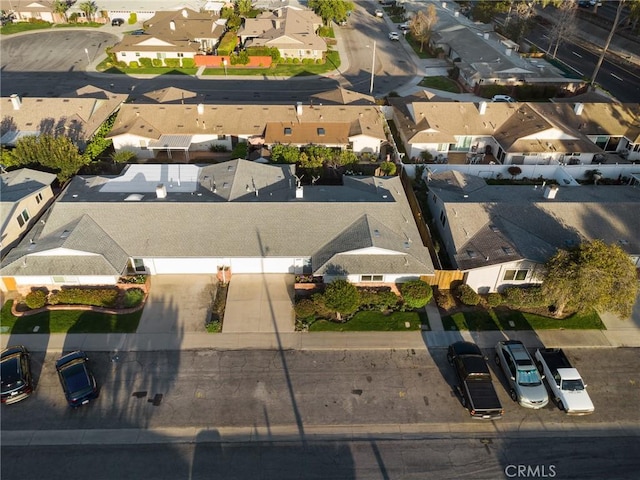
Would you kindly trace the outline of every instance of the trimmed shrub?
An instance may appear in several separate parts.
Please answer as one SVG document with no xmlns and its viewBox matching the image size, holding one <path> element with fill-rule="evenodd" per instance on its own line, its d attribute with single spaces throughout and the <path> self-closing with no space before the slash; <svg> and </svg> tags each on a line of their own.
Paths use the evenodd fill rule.
<svg viewBox="0 0 640 480">
<path fill-rule="evenodd" d="M 356 287 L 346 280 L 336 280 L 325 286 L 324 300 L 326 307 L 342 314 L 352 314 L 357 310 L 360 302 L 359 293 Z"/>
<path fill-rule="evenodd" d="M 390 288 L 379 289 L 369 288 L 358 288 L 360 299 L 360 306 L 367 309 L 376 310 L 385 310 L 397 306 L 400 299 Z"/>
<path fill-rule="evenodd" d="M 541 307 L 545 307 L 548 303 L 542 293 L 541 287 L 537 286 L 519 287 L 509 287 L 504 290 L 503 295 L 506 303 L 515 307 L 528 307 L 532 308 Z"/>
<path fill-rule="evenodd" d="M 450 290 L 437 290 L 435 293 L 435 298 L 437 306 L 443 310 L 447 310 L 451 309 L 456 306 L 456 301 L 454 296 Z"/>
<path fill-rule="evenodd" d="M 31 309 L 35 309 L 44 307 L 46 305 L 48 292 L 44 289 L 38 289 L 32 291 L 26 295 L 25 300 L 25 304 Z"/>
<path fill-rule="evenodd" d="M 182 67 L 185 68 L 195 68 L 195 60 L 192 58 L 183 58 L 182 61 Z"/>
<path fill-rule="evenodd" d="M 313 300 L 304 298 L 300 300 L 296 303 L 294 308 L 296 316 L 296 318 L 300 318 L 302 319 L 310 317 L 316 313 L 316 306 Z"/>
<path fill-rule="evenodd" d="M 433 295 L 433 291 L 430 285 L 420 279 L 399 284 L 399 290 L 402 295 L 405 306 L 411 308 L 421 308 L 431 301 Z"/>
<path fill-rule="evenodd" d="M 469 306 L 477 306 L 480 302 L 481 298 L 469 285 L 463 284 L 458 287 L 456 292 L 457 296 L 462 303 Z"/>
<path fill-rule="evenodd" d="M 500 293 L 488 293 L 486 297 L 486 301 L 488 306 L 492 307 L 496 307 L 504 303 L 504 299 Z"/>
<path fill-rule="evenodd" d="M 137 23 L 137 14 L 135 13 L 131 13 L 128 19 L 128 23 L 129 25 L 133 25 Z"/>
<path fill-rule="evenodd" d="M 132 61 L 130 62 L 129 63 L 129 68 L 136 69 L 140 67 L 139 63 L 136 61 Z"/>
<path fill-rule="evenodd" d="M 163 63 L 162 59 L 157 58 L 153 58 L 155 59 L 152 59 L 152 66 L 158 68 L 163 67 Z"/>
<path fill-rule="evenodd" d="M 174 68 L 179 68 L 180 64 L 180 59 L 178 58 L 166 58 L 165 57 L 164 62 L 167 67 Z"/>
<path fill-rule="evenodd" d="M 64 288 L 61 290 L 55 291 L 50 295 L 49 302 L 52 305 L 62 304 L 63 305 L 86 305 L 104 307 L 112 307 L 115 305 L 119 292 L 117 288 Z"/>
<path fill-rule="evenodd" d="M 144 68 L 151 68 L 153 65 L 154 67 L 153 62 L 151 58 L 144 57 L 140 57 L 139 60 L 140 65 Z"/>
<path fill-rule="evenodd" d="M 125 291 L 124 294 L 123 304 L 125 308 L 130 308 L 135 307 L 141 304 L 141 303 L 144 298 L 144 291 L 140 289 L 136 288 L 130 288 Z"/>
</svg>

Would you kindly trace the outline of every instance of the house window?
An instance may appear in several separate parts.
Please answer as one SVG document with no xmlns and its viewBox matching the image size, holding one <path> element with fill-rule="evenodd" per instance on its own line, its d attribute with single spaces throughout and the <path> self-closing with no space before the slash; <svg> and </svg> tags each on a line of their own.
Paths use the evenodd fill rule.
<svg viewBox="0 0 640 480">
<path fill-rule="evenodd" d="M 383 275 L 361 275 L 361 282 L 382 282 L 383 280 Z"/>
<path fill-rule="evenodd" d="M 138 52 L 136 52 L 135 55 L 136 57 L 140 57 L 142 55 Z"/>
<path fill-rule="evenodd" d="M 36 197 L 36 201 L 38 204 L 42 201 L 43 197 L 41 193 L 37 193 L 39 194 Z"/>
<path fill-rule="evenodd" d="M 58 284 L 65 283 L 65 277 L 63 276 L 53 276 L 52 278 L 54 283 Z"/>
<path fill-rule="evenodd" d="M 325 129 L 320 127 L 321 128 L 317 128 L 317 134 L 320 136 L 324 136 L 325 134 Z"/>
<path fill-rule="evenodd" d="M 291 135 L 292 133 L 292 129 L 289 127 L 285 127 L 284 130 L 284 134 L 287 135 Z"/>
<path fill-rule="evenodd" d="M 142 150 L 146 150 L 147 148 L 147 141 L 143 139 L 140 139 L 139 141 L 140 147 Z"/>
<path fill-rule="evenodd" d="M 441 211 L 440 217 L 440 221 L 441 221 L 443 227 L 445 226 L 446 222 L 446 216 L 444 212 L 445 211 Z"/>
<path fill-rule="evenodd" d="M 527 276 L 529 271 L 525 269 L 515 270 L 514 268 L 513 270 L 509 269 L 511 270 L 506 270 L 503 279 L 505 281 L 509 281 L 513 280 L 518 281 L 523 281 L 525 280 Z"/>
<path fill-rule="evenodd" d="M 177 53 L 177 57 L 179 58 L 183 58 L 184 56 L 184 54 L 182 53 Z"/>
<path fill-rule="evenodd" d="M 22 211 L 22 213 L 16 217 L 20 227 L 21 227 L 28 221 L 30 217 L 27 209 L 26 209 Z"/>
<path fill-rule="evenodd" d="M 449 144 L 447 143 L 442 143 L 437 145 L 437 151 L 442 152 L 447 152 L 448 150 Z"/>
<path fill-rule="evenodd" d="M 142 273 L 146 272 L 146 267 L 145 269 L 144 263 L 142 259 L 133 259 L 134 269 L 137 272 L 142 272 Z"/>
<path fill-rule="evenodd" d="M 120 53 L 122 57 L 126 57 L 126 52 L 120 52 Z"/>
</svg>

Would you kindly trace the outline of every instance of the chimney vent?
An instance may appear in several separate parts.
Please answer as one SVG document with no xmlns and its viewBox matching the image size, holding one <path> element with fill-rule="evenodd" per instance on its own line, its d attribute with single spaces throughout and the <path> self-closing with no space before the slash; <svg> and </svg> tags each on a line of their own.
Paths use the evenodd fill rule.
<svg viewBox="0 0 640 480">
<path fill-rule="evenodd" d="M 184 18 L 188 18 L 188 11 L 185 9 L 182 10 L 182 15 Z"/>
<path fill-rule="evenodd" d="M 301 116 L 303 112 L 302 102 L 297 102 L 296 109 L 296 115 Z"/>
<path fill-rule="evenodd" d="M 584 105 L 583 103 L 576 103 L 574 107 L 574 113 L 579 116 L 581 115 L 583 111 Z"/>
<path fill-rule="evenodd" d="M 486 113 L 487 103 L 488 102 L 483 101 L 479 103 L 479 113 L 480 115 L 484 115 Z"/>
<path fill-rule="evenodd" d="M 166 187 L 164 184 L 158 184 L 156 188 L 156 194 L 157 198 L 162 199 L 166 198 L 167 194 Z"/>
<path fill-rule="evenodd" d="M 11 97 L 11 102 L 14 110 L 19 110 L 21 106 L 21 100 L 19 95 L 17 94 L 11 94 L 10 99 Z"/>
<path fill-rule="evenodd" d="M 296 189 L 295 194 L 295 198 L 298 199 L 302 199 L 303 197 L 303 187 L 301 186 L 297 186 Z"/>
<path fill-rule="evenodd" d="M 555 185 L 549 185 L 551 186 L 546 186 L 544 190 L 544 198 L 549 199 L 553 199 L 555 198 L 558 191 L 558 187 Z"/>
<path fill-rule="evenodd" d="M 175 31 L 176 29 L 176 25 L 174 20 L 171 20 L 169 26 L 169 27 L 171 31 Z"/>
<path fill-rule="evenodd" d="M 201 103 L 197 105 L 197 111 L 199 115 L 203 115 L 204 113 L 204 105 Z"/>
</svg>

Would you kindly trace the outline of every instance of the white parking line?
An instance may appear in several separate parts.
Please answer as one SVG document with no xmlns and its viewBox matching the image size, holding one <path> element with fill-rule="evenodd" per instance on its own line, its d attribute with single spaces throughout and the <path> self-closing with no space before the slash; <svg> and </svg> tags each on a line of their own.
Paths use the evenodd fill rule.
<svg viewBox="0 0 640 480">
<path fill-rule="evenodd" d="M 581 55 L 574 51 L 571 52 L 576 56 L 580 58 L 582 58 L 582 55 Z"/>
<path fill-rule="evenodd" d="M 620 81 L 624 81 L 623 80 L 622 78 L 618 76 L 613 73 L 611 73 L 611 77 L 612 76 L 618 80 Z"/>
</svg>

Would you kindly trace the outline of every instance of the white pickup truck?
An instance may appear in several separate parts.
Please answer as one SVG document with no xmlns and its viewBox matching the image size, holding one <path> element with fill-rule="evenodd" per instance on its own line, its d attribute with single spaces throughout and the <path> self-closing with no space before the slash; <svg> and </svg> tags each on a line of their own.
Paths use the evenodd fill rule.
<svg viewBox="0 0 640 480">
<path fill-rule="evenodd" d="M 590 414 L 594 412 L 594 406 L 586 390 L 586 386 L 577 370 L 573 368 L 563 351 L 560 349 L 538 349 L 535 353 L 535 357 L 540 373 L 544 375 L 554 398 L 560 409 L 565 411 L 567 414 L 582 415 Z"/>
</svg>

